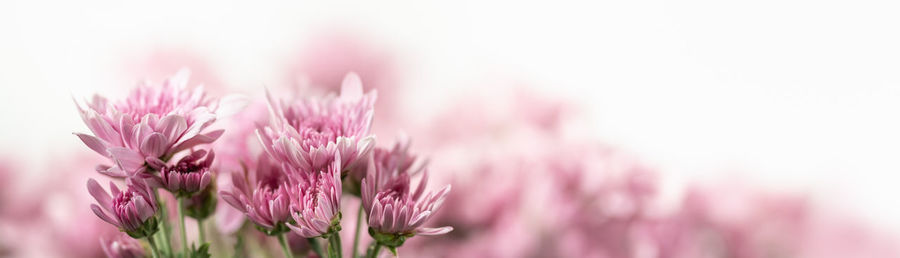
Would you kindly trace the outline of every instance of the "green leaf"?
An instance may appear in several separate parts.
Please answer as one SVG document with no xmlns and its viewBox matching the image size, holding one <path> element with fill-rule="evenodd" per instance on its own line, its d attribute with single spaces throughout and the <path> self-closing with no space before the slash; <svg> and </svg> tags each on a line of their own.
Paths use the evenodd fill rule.
<svg viewBox="0 0 900 258">
<path fill-rule="evenodd" d="M 192 244 L 190 258 L 209 258 L 212 256 L 209 252 L 209 243 L 205 243 L 199 246 L 199 248 Z"/>
</svg>

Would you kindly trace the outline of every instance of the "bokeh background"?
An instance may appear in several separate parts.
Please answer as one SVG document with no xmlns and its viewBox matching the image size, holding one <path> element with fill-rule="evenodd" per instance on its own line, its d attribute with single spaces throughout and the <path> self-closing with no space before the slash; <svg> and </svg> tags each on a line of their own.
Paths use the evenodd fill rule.
<svg viewBox="0 0 900 258">
<path fill-rule="evenodd" d="M 40 235 L 18 240 L 34 251 L 52 240 L 37 240 L 61 227 L 75 227 L 72 209 L 94 221 L 86 205 L 90 200 L 82 184 L 93 174 L 73 171 L 71 164 L 95 157 L 70 132 L 86 130 L 71 99 L 98 93 L 121 97 L 141 79 L 159 80 L 185 66 L 193 71 L 192 83 L 203 83 L 212 94 L 241 93 L 260 102 L 265 89 L 306 92 L 328 92 L 349 69 L 362 75 L 366 87 L 379 89 L 375 132 L 381 145 L 388 144 L 400 134 L 408 135 L 443 173 L 448 182 L 459 169 L 454 163 L 478 150 L 494 154 L 524 146 L 566 154 L 565 145 L 550 144 L 530 145 L 536 131 L 552 135 L 550 142 L 596 143 L 626 154 L 653 169 L 658 176 L 661 203 L 678 203 L 695 184 L 725 192 L 739 189 L 805 198 L 822 212 L 885 234 L 889 244 L 900 230 L 900 161 L 900 32 L 900 4 L 894 1 L 707 1 L 703 0 L 571 1 L 261 1 L 226 3 L 219 1 L 0 1 L 0 166 L 11 172 L 0 174 L 2 198 L 32 205 L 9 213 L 0 234 L 16 234 L 15 221 L 40 212 L 42 222 L 21 226 Z M 502 177 L 521 177 L 515 170 Z"/>
</svg>

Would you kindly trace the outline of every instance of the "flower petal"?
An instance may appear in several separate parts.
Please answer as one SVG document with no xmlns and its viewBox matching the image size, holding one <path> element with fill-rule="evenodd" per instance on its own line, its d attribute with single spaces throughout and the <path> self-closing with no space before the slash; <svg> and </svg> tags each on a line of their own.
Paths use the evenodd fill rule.
<svg viewBox="0 0 900 258">
<path fill-rule="evenodd" d="M 108 157 L 109 155 L 107 151 L 107 143 L 101 139 L 93 136 L 81 133 L 72 133 L 81 139 L 80 140 L 86 144 L 89 148 L 102 155 Z"/>
<path fill-rule="evenodd" d="M 417 236 L 418 235 L 439 235 L 448 233 L 452 231 L 454 227 L 448 226 L 444 226 L 446 227 L 434 228 L 419 228 L 415 230 Z"/>
</svg>

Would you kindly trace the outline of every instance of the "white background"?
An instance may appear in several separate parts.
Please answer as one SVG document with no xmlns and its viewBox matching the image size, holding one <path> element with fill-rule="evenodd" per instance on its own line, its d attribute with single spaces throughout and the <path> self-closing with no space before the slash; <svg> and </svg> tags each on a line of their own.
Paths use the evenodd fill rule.
<svg viewBox="0 0 900 258">
<path fill-rule="evenodd" d="M 95 92 L 122 94 L 137 79 L 122 75 L 124 59 L 160 47 L 186 48 L 206 56 L 227 82 L 252 92 L 279 82 L 289 54 L 310 41 L 314 32 L 334 27 L 358 31 L 401 56 L 401 72 L 412 88 L 404 101 L 434 109 L 434 103 L 447 103 L 446 93 L 476 91 L 495 78 L 521 80 L 540 91 L 584 108 L 589 127 L 597 137 L 637 154 L 674 177 L 692 180 L 746 180 L 772 189 L 815 193 L 821 200 L 852 209 L 864 219 L 900 230 L 900 111 L 900 8 L 896 1 L 819 1 L 785 0 L 737 1 L 548 1 L 540 4 L 521 1 L 443 1 L 431 4 L 424 1 L 251 1 L 229 5 L 218 1 L 152 1 L 144 4 L 127 1 L 5 1 L 0 2 L 0 145 L 0 154 L 28 160 L 27 172 L 40 171 L 48 157 L 83 147 L 70 132 L 84 130 L 69 96 L 86 96 Z"/>
</svg>

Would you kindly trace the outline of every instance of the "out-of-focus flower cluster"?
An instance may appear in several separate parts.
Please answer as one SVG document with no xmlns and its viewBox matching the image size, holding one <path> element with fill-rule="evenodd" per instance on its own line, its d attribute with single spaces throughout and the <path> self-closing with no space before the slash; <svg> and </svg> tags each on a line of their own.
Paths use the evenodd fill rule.
<svg viewBox="0 0 900 258">
<path fill-rule="evenodd" d="M 186 69 L 157 83 L 145 81 L 120 100 L 99 96 L 75 102 L 88 133 L 75 133 L 82 143 L 99 155 L 86 155 L 84 151 L 47 157 L 56 161 L 44 168 L 50 179 L 22 186 L 27 164 L 10 159 L 0 161 L 0 256 L 41 257 L 250 257 L 265 256 L 334 257 L 376 257 L 399 253 L 411 257 L 749 257 L 894 257 L 899 255 L 890 237 L 851 220 L 836 217 L 803 196 L 768 193 L 727 181 L 716 187 L 689 185 L 675 195 L 666 189 L 666 173 L 582 131 L 571 121 L 579 115 L 577 106 L 516 89 L 485 96 L 468 96 L 422 123 L 403 119 L 417 108 L 403 106 L 402 87 L 391 56 L 344 36 L 333 35 L 301 52 L 285 76 L 291 88 L 260 89 L 254 97 L 212 96 L 202 87 L 190 87 Z M 155 76 L 176 70 L 171 60 L 186 60 L 201 71 L 200 78 L 216 96 L 229 91 L 225 82 L 198 56 L 161 52 L 134 70 Z M 375 137 L 375 132 L 402 135 L 397 139 Z"/>
<path fill-rule="evenodd" d="M 621 150 L 567 129 L 566 117 L 575 108 L 521 91 L 506 100 L 474 101 L 449 110 L 447 117 L 437 117 L 423 131 L 440 135 L 433 144 L 434 161 L 431 167 L 454 172 L 446 179 L 453 182 L 456 192 L 448 197 L 441 214 L 431 220 L 433 224 L 454 226 L 454 231 L 441 239 L 416 239 L 401 251 L 420 257 L 742 257 L 895 257 L 900 254 L 889 235 L 851 220 L 837 218 L 825 207 L 818 207 L 806 196 L 765 192 L 734 182 L 722 182 L 723 186 L 712 188 L 690 184 L 678 194 L 664 193 L 663 173 Z M 456 114 L 490 107 L 496 110 L 511 110 L 460 118 Z M 543 106 L 538 112 L 519 114 L 522 105 Z M 471 148 L 474 145 L 492 146 L 488 148 Z M 509 104 L 505 107 L 496 107 L 498 102 Z M 452 137 L 452 142 L 440 141 Z"/>
</svg>

